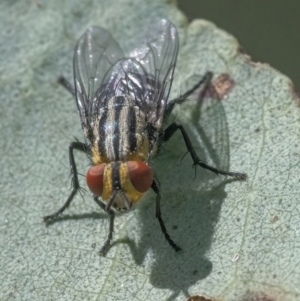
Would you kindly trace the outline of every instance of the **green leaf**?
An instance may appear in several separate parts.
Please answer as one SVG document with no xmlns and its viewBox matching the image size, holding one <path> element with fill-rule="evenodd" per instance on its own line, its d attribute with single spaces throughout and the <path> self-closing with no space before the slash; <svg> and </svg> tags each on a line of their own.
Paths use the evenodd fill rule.
<svg viewBox="0 0 300 301">
<path fill-rule="evenodd" d="M 254 63 L 240 50 L 237 40 L 207 21 L 197 20 L 189 25 L 184 17 L 170 1 L 107 1 L 3 1 L 0 5 L 0 127 L 1 131 L 0 226 L 0 300 L 185 300 L 189 295 L 203 294 L 222 300 L 300 300 L 299 233 L 300 218 L 298 201 L 299 171 L 299 100 L 289 79 L 265 64 Z M 176 119 L 185 125 L 197 151 L 203 160 L 220 168 L 246 172 L 249 179 L 245 182 L 233 181 L 198 168 L 196 179 L 189 154 L 181 161 L 186 150 L 179 132 L 153 164 L 161 182 L 162 198 L 162 213 L 168 232 L 183 250 L 175 254 L 165 240 L 155 217 L 155 195 L 150 191 L 134 211 L 116 217 L 114 242 L 105 259 L 96 255 L 106 237 L 108 229 L 108 218 L 93 201 L 88 191 L 77 197 L 63 215 L 46 227 L 41 217 L 56 210 L 64 203 L 70 192 L 68 145 L 74 136 L 83 139 L 74 99 L 55 81 L 62 73 L 72 81 L 72 59 L 74 46 L 80 35 L 91 25 L 99 25 L 109 29 L 126 51 L 135 39 L 153 20 L 162 17 L 170 19 L 178 28 L 181 45 L 171 98 L 190 87 L 208 71 L 214 71 L 214 78 L 227 73 L 234 82 L 232 89 L 222 101 L 208 95 L 199 103 L 196 95 L 175 111 Z M 88 163 L 84 155 L 75 153 L 80 173 L 85 174 Z M 85 179 L 80 177 L 81 184 L 85 187 Z"/>
</svg>

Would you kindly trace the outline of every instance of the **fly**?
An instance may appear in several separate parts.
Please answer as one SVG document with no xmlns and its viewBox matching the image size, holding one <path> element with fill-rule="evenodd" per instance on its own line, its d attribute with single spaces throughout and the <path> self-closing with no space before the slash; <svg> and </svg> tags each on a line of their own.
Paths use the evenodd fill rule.
<svg viewBox="0 0 300 301">
<path fill-rule="evenodd" d="M 115 211 L 126 211 L 139 202 L 145 193 L 151 188 L 156 193 L 156 215 L 165 238 L 176 252 L 181 249 L 170 237 L 165 226 L 161 215 L 160 204 L 161 199 L 159 183 L 151 167 L 151 160 L 157 152 L 173 135 L 179 129 L 193 161 L 194 166 L 198 165 L 215 173 L 233 177 L 243 180 L 247 178 L 246 174 L 220 170 L 206 164 L 199 159 L 183 126 L 178 121 L 166 126 L 167 119 L 176 105 L 182 103 L 197 89 L 202 85 L 211 80 L 212 75 L 209 71 L 194 87 L 179 97 L 172 100 L 168 100 L 178 53 L 179 41 L 177 30 L 171 22 L 163 19 L 150 29 L 143 43 L 126 57 L 118 43 L 106 29 L 99 27 L 91 27 L 80 38 L 75 49 L 73 65 L 74 69 L 74 87 L 62 76 L 59 81 L 75 98 L 86 142 L 72 142 L 69 147 L 69 157 L 72 179 L 72 191 L 65 203 L 57 212 L 44 217 L 45 222 L 55 218 L 67 208 L 80 188 L 74 154 L 74 149 L 86 153 L 91 162 L 91 166 L 86 175 L 87 185 L 93 194 L 93 199 L 110 217 L 108 237 L 100 251 L 100 255 L 105 256 L 111 243 L 114 227 Z"/>
</svg>

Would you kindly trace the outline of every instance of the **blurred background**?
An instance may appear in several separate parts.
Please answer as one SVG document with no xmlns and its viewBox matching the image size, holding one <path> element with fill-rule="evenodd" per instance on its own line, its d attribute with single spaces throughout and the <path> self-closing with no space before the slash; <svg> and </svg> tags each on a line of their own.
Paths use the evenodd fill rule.
<svg viewBox="0 0 300 301">
<path fill-rule="evenodd" d="M 300 92 L 300 0 L 289 0 L 287 1 L 277 0 L 183 0 L 178 0 L 178 7 L 185 13 L 189 20 L 197 18 L 207 19 L 236 37 L 246 53 L 250 55 L 255 62 L 269 63 L 273 67 L 280 71 L 292 79 L 297 91 Z"/>
</svg>

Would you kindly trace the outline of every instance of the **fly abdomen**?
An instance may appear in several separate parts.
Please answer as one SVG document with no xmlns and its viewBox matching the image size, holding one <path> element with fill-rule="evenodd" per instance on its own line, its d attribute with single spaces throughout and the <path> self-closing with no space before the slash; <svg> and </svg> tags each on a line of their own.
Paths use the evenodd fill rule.
<svg viewBox="0 0 300 301">
<path fill-rule="evenodd" d="M 149 152 L 149 145 L 146 128 L 146 117 L 132 96 L 126 95 L 124 96 L 117 96 L 110 99 L 105 107 L 99 115 L 99 119 L 95 122 L 94 131 L 94 135 L 95 139 L 93 145 L 93 160 L 94 164 L 106 163 L 116 161 L 126 161 L 130 160 L 147 161 Z"/>
</svg>

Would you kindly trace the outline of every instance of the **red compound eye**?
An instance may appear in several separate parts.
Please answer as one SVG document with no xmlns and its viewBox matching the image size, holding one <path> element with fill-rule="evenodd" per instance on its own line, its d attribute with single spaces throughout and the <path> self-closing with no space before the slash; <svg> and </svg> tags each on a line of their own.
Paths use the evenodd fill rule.
<svg viewBox="0 0 300 301">
<path fill-rule="evenodd" d="M 93 194 L 97 196 L 101 196 L 103 191 L 103 180 L 105 168 L 106 164 L 100 164 L 90 168 L 86 175 L 86 181 L 89 188 Z"/>
<path fill-rule="evenodd" d="M 149 166 L 143 162 L 135 161 L 130 161 L 128 162 L 127 163 L 128 173 L 132 184 L 136 190 L 142 193 L 146 192 L 151 186 L 153 181 L 153 173 Z"/>
</svg>

